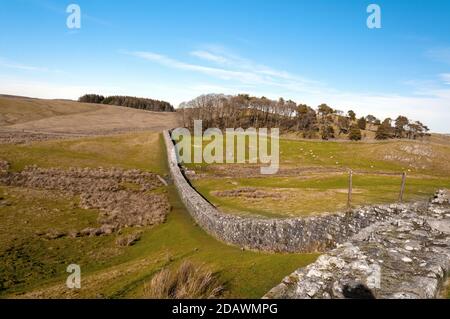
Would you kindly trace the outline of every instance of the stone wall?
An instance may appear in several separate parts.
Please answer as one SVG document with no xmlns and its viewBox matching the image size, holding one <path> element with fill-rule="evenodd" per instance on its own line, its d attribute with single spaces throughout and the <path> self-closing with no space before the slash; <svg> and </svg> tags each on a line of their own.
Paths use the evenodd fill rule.
<svg viewBox="0 0 450 319">
<path fill-rule="evenodd" d="M 208 233 L 221 241 L 247 249 L 280 252 L 303 252 L 322 251 L 333 248 L 364 228 L 376 222 L 386 220 L 399 213 L 397 206 L 373 206 L 360 208 L 348 213 L 339 213 L 327 215 L 300 218 L 278 219 L 271 219 L 252 217 L 244 217 L 226 214 L 222 213 L 200 195 L 187 181 L 178 164 L 174 145 L 167 130 L 163 132 L 166 147 L 170 172 L 181 199 L 195 221 Z"/>
<path fill-rule="evenodd" d="M 439 297 L 445 284 L 450 267 L 450 206 L 444 191 L 440 191 L 431 203 L 415 205 L 397 205 L 402 209 L 400 213 L 389 220 L 376 223 L 366 228 L 343 244 L 318 258 L 316 262 L 297 270 L 268 292 L 264 298 L 287 298 L 302 299 L 319 298 L 434 298 Z"/>
</svg>

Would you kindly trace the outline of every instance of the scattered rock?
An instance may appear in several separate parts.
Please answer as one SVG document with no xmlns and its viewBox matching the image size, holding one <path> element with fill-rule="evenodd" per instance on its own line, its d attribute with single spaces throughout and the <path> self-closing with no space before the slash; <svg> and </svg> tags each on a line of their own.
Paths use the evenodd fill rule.
<svg viewBox="0 0 450 319">
<path fill-rule="evenodd" d="M 141 233 L 133 233 L 135 234 L 131 234 L 123 236 L 117 238 L 116 243 L 118 245 L 123 247 L 130 246 L 134 245 L 137 241 L 139 241 L 141 237 Z"/>
<path fill-rule="evenodd" d="M 47 239 L 51 240 L 60 238 L 65 236 L 66 235 L 62 232 L 61 232 L 54 230 L 50 230 L 50 231 L 44 234 L 43 235 L 44 238 Z"/>
<path fill-rule="evenodd" d="M 0 144 L 23 144 L 42 141 L 62 139 L 67 138 L 81 137 L 84 135 L 68 134 L 61 134 L 39 133 L 29 132 L 13 130 L 3 130 L 3 128 L 0 132 Z"/>
<path fill-rule="evenodd" d="M 449 191 L 447 190 L 439 190 L 435 195 L 431 201 L 434 204 L 440 204 L 438 205 L 448 204 L 450 203 L 449 198 L 450 200 Z"/>
<path fill-rule="evenodd" d="M 216 191 L 212 192 L 213 195 L 221 197 L 239 197 L 252 198 L 256 199 L 257 198 L 282 198 L 283 196 L 284 195 L 277 192 L 269 192 L 255 188 L 251 187 L 241 187 L 243 188 L 239 188 L 230 190 L 220 191 Z"/>
<path fill-rule="evenodd" d="M 73 194 L 88 193 L 96 191 L 110 191 L 112 192 L 124 189 L 123 184 L 130 183 L 139 185 L 141 191 L 150 191 L 164 185 L 157 177 L 157 174 L 135 170 L 126 170 L 115 168 L 111 168 L 107 169 L 103 168 L 70 168 L 66 170 L 55 168 L 40 168 L 36 166 L 27 166 L 22 172 L 11 172 L 0 177 L 0 183 L 10 186 L 36 188 L 59 191 Z"/>
</svg>

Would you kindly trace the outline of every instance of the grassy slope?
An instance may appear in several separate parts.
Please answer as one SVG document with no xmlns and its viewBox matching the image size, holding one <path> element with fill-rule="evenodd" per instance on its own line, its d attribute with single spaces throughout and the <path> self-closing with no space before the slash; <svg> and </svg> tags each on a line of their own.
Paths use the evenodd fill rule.
<svg viewBox="0 0 450 319">
<path fill-rule="evenodd" d="M 227 285 L 226 297 L 259 297 L 295 269 L 316 259 L 317 254 L 274 254 L 245 251 L 219 242 L 210 237 L 195 224 L 181 204 L 173 186 L 164 190 L 168 194 L 172 208 L 166 223 L 152 228 L 145 227 L 141 240 L 134 246 L 125 248 L 115 246 L 116 235 L 72 239 L 66 238 L 48 240 L 35 236 L 36 231 L 52 228 L 58 230 L 70 230 L 95 225 L 98 212 L 94 210 L 84 211 L 76 208 L 77 198 L 50 196 L 46 192 L 5 187 L 0 187 L 1 195 L 11 206 L 0 206 L 0 270 L 5 286 L 0 296 L 8 297 L 139 297 L 143 286 L 143 282 L 164 266 L 173 267 L 186 258 L 210 265 Z M 110 166 L 147 169 L 163 174 L 167 173 L 162 139 L 155 133 L 138 133 L 109 137 L 104 137 L 64 141 L 51 141 L 18 146 L 0 145 L 0 158 L 10 161 L 17 171 L 29 163 L 50 167 L 89 166 Z M 66 268 L 69 263 L 80 264 L 82 272 L 82 289 L 78 291 L 65 289 Z M 136 231 L 128 228 L 124 233 Z"/>
<path fill-rule="evenodd" d="M 110 105 L 82 103 L 66 100 L 47 100 L 18 97 L 0 96 L 0 125 L 8 129 L 50 133 L 78 134 L 109 133 L 120 131 L 147 130 L 159 131 L 178 126 L 178 115 L 173 112 L 153 112 L 118 106 Z"/>
<path fill-rule="evenodd" d="M 290 217 L 343 210 L 347 207 L 347 189 L 348 177 L 345 173 L 330 177 L 321 176 L 306 179 L 299 177 L 278 177 L 229 179 L 225 181 L 217 179 L 206 179 L 194 182 L 195 187 L 209 200 L 225 212 L 239 214 L 255 214 L 270 217 Z M 390 176 L 366 175 L 362 176 L 355 176 L 353 180 L 353 205 L 357 206 L 372 203 L 390 203 L 398 200 L 401 178 Z M 450 178 L 408 177 L 404 200 L 408 201 L 419 200 L 427 198 L 438 188 L 450 188 Z M 272 193 L 282 194 L 282 198 L 267 198 L 229 197 L 218 196 L 213 192 L 234 189 L 242 187 L 252 187 Z"/>
<path fill-rule="evenodd" d="M 20 97 L 2 96 L 0 94 L 0 126 L 9 125 L 28 122 L 56 116 L 67 115 L 87 112 L 95 110 L 98 106 L 96 105 L 84 103 L 76 103 L 72 101 L 52 100 L 47 100 L 27 98 Z"/>
<path fill-rule="evenodd" d="M 415 200 L 428 198 L 437 188 L 450 187 L 450 165 L 447 159 L 450 157 L 450 142 L 441 139 L 439 143 L 408 141 L 390 141 L 373 143 L 353 142 L 329 142 L 280 139 L 280 156 L 281 168 L 294 168 L 304 170 L 297 176 L 266 176 L 262 178 L 252 178 L 233 175 L 233 166 L 240 164 L 217 165 L 187 165 L 191 168 L 206 174 L 207 178 L 196 180 L 194 184 L 202 194 L 223 211 L 240 214 L 256 214 L 264 216 L 296 216 L 344 209 L 346 205 L 348 178 L 346 171 L 350 169 L 355 171 L 353 182 L 354 192 L 353 205 L 393 202 L 397 200 L 401 182 L 401 172 L 407 172 L 405 200 Z M 236 189 L 248 186 L 263 190 L 269 193 L 279 193 L 283 195 L 282 200 L 275 198 L 256 199 L 245 197 L 217 197 L 214 192 L 226 189 Z M 215 178 L 218 174 L 228 170 L 230 177 L 224 181 L 223 177 Z M 327 169 L 328 172 L 317 172 L 316 168 Z M 418 147 L 412 153 L 404 149 Z M 398 175 L 387 175 L 381 173 L 396 174 Z"/>
<path fill-rule="evenodd" d="M 1 145 L 1 153 L 0 157 L 10 162 L 12 170 L 21 170 L 28 165 L 37 165 L 41 167 L 96 167 L 100 166 L 107 167 L 120 167 L 128 169 L 134 168 L 162 173 L 165 172 L 164 164 L 165 158 L 160 148 L 154 146 L 159 144 L 158 134 L 150 133 L 130 134 L 113 136 L 53 141 L 48 141 L 23 145 Z"/>
</svg>

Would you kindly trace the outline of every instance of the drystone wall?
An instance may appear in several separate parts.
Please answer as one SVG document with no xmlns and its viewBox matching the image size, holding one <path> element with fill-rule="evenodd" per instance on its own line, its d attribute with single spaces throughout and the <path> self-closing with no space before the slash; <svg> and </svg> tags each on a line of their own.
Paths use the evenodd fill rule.
<svg viewBox="0 0 450 319">
<path fill-rule="evenodd" d="M 374 223 L 387 220 L 402 212 L 398 207 L 390 205 L 362 207 L 351 212 L 301 218 L 279 219 L 271 219 L 251 217 L 244 217 L 225 214 L 216 209 L 213 205 L 206 200 L 191 186 L 183 174 L 178 163 L 174 145 L 169 132 L 164 130 L 164 138 L 167 150 L 168 160 L 171 176 L 181 198 L 194 220 L 208 233 L 221 241 L 247 249 L 280 252 L 301 252 L 324 251 L 335 247 L 363 229 Z"/>
<path fill-rule="evenodd" d="M 330 298 L 438 298 L 443 291 L 450 268 L 450 208 L 447 191 L 441 189 L 431 203 L 410 206 L 402 205 L 397 205 L 401 210 L 400 214 L 387 221 L 376 223 L 368 227 L 338 247 L 319 257 L 317 261 L 303 268 L 298 269 L 266 294 L 264 298 L 292 298 L 297 299 Z"/>
</svg>

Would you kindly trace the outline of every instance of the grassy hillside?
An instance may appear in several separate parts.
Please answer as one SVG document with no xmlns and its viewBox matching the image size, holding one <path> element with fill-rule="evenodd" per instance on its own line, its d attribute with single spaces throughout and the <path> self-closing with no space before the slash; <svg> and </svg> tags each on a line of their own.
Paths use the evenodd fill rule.
<svg viewBox="0 0 450 319">
<path fill-rule="evenodd" d="M 176 113 L 172 112 L 153 112 L 118 106 L 98 104 L 79 103 L 74 101 L 33 99 L 20 97 L 0 96 L 0 126 L 13 130 L 59 133 L 89 134 L 102 133 L 109 133 L 117 131 L 142 130 L 149 130 L 160 131 L 167 128 L 177 127 L 178 123 L 178 118 Z"/>
<path fill-rule="evenodd" d="M 0 95 L 0 126 L 4 126 L 28 122 L 56 116 L 68 115 L 92 111 L 95 109 L 95 106 L 85 103 L 76 103 L 72 101 L 60 100 L 46 100 L 21 97 L 8 96 Z"/>
<path fill-rule="evenodd" d="M 188 168 L 195 171 L 193 183 L 199 191 L 222 211 L 237 214 L 254 214 L 270 217 L 287 217 L 342 210 L 346 209 L 348 180 L 348 171 L 353 169 L 353 205 L 397 202 L 400 189 L 402 171 L 407 173 L 406 190 L 404 200 L 408 201 L 425 199 L 432 195 L 437 188 L 450 188 L 450 164 L 447 160 L 450 156 L 450 141 L 440 136 L 427 141 L 394 140 L 379 142 L 333 142 L 298 140 L 282 138 L 280 142 L 280 171 L 275 175 L 263 176 L 259 174 L 259 166 L 252 164 L 187 164 Z"/>
<path fill-rule="evenodd" d="M 127 169 L 132 169 L 134 168 L 161 173 L 165 172 L 165 155 L 162 151 L 159 145 L 159 135 L 155 133 L 128 133 L 128 134 L 100 137 L 93 137 L 80 139 L 54 140 L 28 144 L 24 145 L 14 145 L 8 144 L 0 145 L 1 152 L 0 158 L 6 160 L 11 163 L 11 170 L 21 171 L 26 165 L 37 165 L 41 167 L 96 167 L 100 166 L 107 167 L 119 167 Z"/>
<path fill-rule="evenodd" d="M 219 178 L 195 180 L 194 185 L 206 198 L 224 212 L 236 214 L 254 214 L 269 217 L 293 217 L 345 210 L 347 205 L 347 195 L 348 175 L 341 173 L 332 174 L 317 174 L 307 177 L 276 177 L 254 178 L 232 178 L 224 180 Z M 353 179 L 353 206 L 357 206 L 369 204 L 379 204 L 396 202 L 398 199 L 401 181 L 401 176 L 361 175 L 355 175 Z M 450 177 L 445 178 L 422 176 L 424 177 L 408 176 L 407 181 L 406 192 L 404 196 L 404 201 L 411 201 L 427 199 L 439 188 L 450 188 Z M 223 191 L 230 191 L 240 189 L 242 193 L 238 196 L 229 196 Z"/>
<path fill-rule="evenodd" d="M 0 186 L 0 193 L 0 259 L 1 297 L 111 297 L 116 298 L 141 296 L 144 283 L 163 267 L 175 267 L 185 259 L 206 264 L 216 272 L 226 288 L 225 297 L 260 297 L 290 272 L 315 260 L 317 254 L 275 254 L 246 251 L 216 241 L 195 224 L 180 202 L 172 186 L 159 190 L 168 195 L 172 208 L 166 223 L 157 226 L 136 229 L 128 228 L 122 231 L 122 235 L 117 234 L 95 237 L 45 239 L 36 235 L 51 228 L 59 231 L 96 226 L 98 210 L 83 210 L 76 207 L 80 198 L 60 195 L 41 190 Z M 164 146 L 159 135 L 155 133 L 135 133 L 108 137 L 34 143 L 18 146 L 0 145 L 0 159 L 11 161 L 13 170 L 20 170 L 29 163 L 47 167 L 66 167 L 73 166 L 138 168 L 158 172 L 163 175 L 168 174 L 164 158 Z M 68 274 L 64 271 L 69 263 L 79 263 L 82 273 L 82 290 L 69 290 L 64 286 Z M 131 247 L 120 247 L 115 244 L 116 237 L 143 230 L 141 240 Z"/>
</svg>

